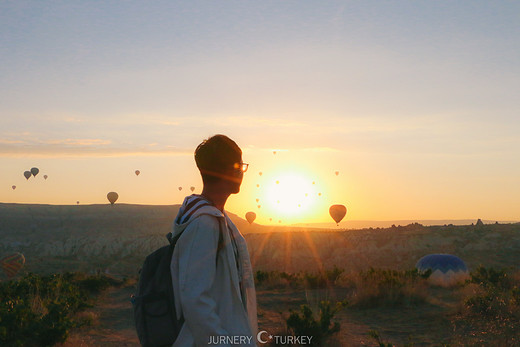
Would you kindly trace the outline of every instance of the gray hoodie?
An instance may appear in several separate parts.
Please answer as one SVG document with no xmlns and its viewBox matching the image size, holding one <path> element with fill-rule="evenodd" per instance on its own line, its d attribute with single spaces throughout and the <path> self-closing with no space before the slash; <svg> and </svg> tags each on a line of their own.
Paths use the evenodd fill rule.
<svg viewBox="0 0 520 347">
<path fill-rule="evenodd" d="M 172 258 L 171 267 L 172 279 L 178 315 L 183 315 L 186 320 L 173 347 L 198 346 L 256 346 L 257 318 L 256 295 L 251 264 L 245 240 L 228 216 L 198 194 L 186 197 L 175 220 L 172 232 L 173 236 L 182 233 L 176 245 Z"/>
</svg>

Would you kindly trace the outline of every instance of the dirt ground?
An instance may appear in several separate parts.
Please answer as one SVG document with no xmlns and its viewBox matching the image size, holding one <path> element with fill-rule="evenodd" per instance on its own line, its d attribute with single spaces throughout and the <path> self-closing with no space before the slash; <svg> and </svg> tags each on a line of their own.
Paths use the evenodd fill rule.
<svg viewBox="0 0 520 347">
<path fill-rule="evenodd" d="M 335 316 L 342 327 L 333 344 L 340 346 L 378 346 L 376 340 L 367 334 L 374 330 L 378 332 L 383 342 L 402 346 L 406 345 L 421 346 L 438 346 L 449 342 L 452 334 L 450 318 L 456 311 L 457 299 L 449 289 L 431 288 L 431 302 L 415 307 L 404 308 L 358 309 L 347 307 Z M 135 330 L 130 296 L 134 291 L 134 284 L 120 288 L 112 288 L 100 297 L 96 306 L 84 313 L 94 318 L 93 325 L 74 330 L 66 342 L 60 347 L 123 346 L 140 346 Z M 258 304 L 259 330 L 264 330 L 271 334 L 283 333 L 286 329 L 285 322 L 291 310 L 298 311 L 301 305 L 308 303 L 312 306 L 320 299 L 343 300 L 346 294 L 344 289 L 340 288 L 327 293 L 326 297 L 313 296 L 313 293 L 304 290 L 288 289 L 258 290 L 257 295 Z"/>
<path fill-rule="evenodd" d="M 139 341 L 135 330 L 132 307 L 130 299 L 135 290 L 134 285 L 128 285 L 121 288 L 111 288 L 99 298 L 95 306 L 86 312 L 94 317 L 93 325 L 89 327 L 84 327 L 77 330 L 73 331 L 62 347 L 92 347 L 96 346 L 119 347 L 140 347 Z"/>
</svg>

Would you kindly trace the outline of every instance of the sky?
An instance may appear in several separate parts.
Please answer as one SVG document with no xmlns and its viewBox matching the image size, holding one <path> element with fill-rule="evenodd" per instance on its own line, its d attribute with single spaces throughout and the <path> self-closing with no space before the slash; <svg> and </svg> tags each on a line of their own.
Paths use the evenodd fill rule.
<svg viewBox="0 0 520 347">
<path fill-rule="evenodd" d="M 1 1 L 0 14 L 0 203 L 87 204 L 107 203 L 106 194 L 111 190 L 119 193 L 118 203 L 153 204 L 179 204 L 188 193 L 201 193 L 202 183 L 192 155 L 200 141 L 214 134 L 227 134 L 243 149 L 243 160 L 250 164 L 239 194 L 231 196 L 225 208 L 242 216 L 253 210 L 260 224 L 331 222 L 328 210 L 333 203 L 347 206 L 347 220 L 454 219 L 520 220 L 520 97 L 520 3 L 508 1 L 466 1 L 450 2 L 416 1 L 124 1 Z M 37 166 L 41 174 L 26 180 L 23 172 Z"/>
</svg>

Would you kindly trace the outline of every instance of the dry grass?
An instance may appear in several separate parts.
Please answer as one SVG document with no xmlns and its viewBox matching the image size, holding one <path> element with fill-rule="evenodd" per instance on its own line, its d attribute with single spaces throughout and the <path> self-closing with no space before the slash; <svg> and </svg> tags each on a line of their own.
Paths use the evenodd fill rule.
<svg viewBox="0 0 520 347">
<path fill-rule="evenodd" d="M 454 344 L 459 345 L 475 344 L 504 346 L 515 345 L 520 345 L 520 271 L 509 273 L 503 270 L 498 270 L 479 268 L 472 275 L 472 283 L 467 283 L 461 291 L 463 293 L 458 312 L 454 317 L 452 322 L 454 329 Z"/>
<path fill-rule="evenodd" d="M 390 307 L 418 305 L 427 302 L 429 296 L 427 279 L 421 277 L 416 271 L 403 271 L 376 269 L 370 269 L 369 271 L 356 274 L 351 274 L 349 279 L 344 279 L 343 282 L 353 284 L 353 291 L 349 298 L 352 306 L 359 308 Z"/>
</svg>

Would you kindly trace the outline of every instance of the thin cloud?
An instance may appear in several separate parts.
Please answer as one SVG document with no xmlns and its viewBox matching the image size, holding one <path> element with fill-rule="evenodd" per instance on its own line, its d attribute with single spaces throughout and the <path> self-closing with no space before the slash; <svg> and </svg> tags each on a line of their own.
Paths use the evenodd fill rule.
<svg viewBox="0 0 520 347">
<path fill-rule="evenodd" d="M 153 143 L 148 145 L 125 147 L 113 145 L 110 140 L 96 139 L 60 139 L 58 140 L 34 141 L 20 141 L 16 143 L 5 143 L 6 141 L 0 142 L 0 157 L 18 157 L 22 156 L 55 158 L 58 157 L 117 157 L 140 156 L 158 156 L 181 155 L 193 155 L 193 149 L 178 148 L 171 146 L 159 146 Z"/>
<path fill-rule="evenodd" d="M 92 146 L 107 145 L 111 144 L 111 140 L 95 139 L 60 139 L 58 140 L 53 140 L 43 141 L 42 144 L 59 145 L 85 146 Z"/>
<path fill-rule="evenodd" d="M 330 152 L 328 153 L 337 152 L 341 152 L 341 150 L 336 148 L 330 147 L 310 147 L 278 148 L 273 148 L 253 146 L 249 146 L 244 149 L 244 151 L 258 151 L 273 152 L 280 153 L 292 151 L 296 152 L 297 151 L 308 152 L 319 153 Z"/>
<path fill-rule="evenodd" d="M 24 142 L 25 141 L 15 140 L 10 140 L 0 139 L 0 145 L 5 144 L 3 145 L 19 144 L 23 144 Z"/>
<path fill-rule="evenodd" d="M 213 117 L 210 119 L 205 118 L 202 120 L 207 123 L 219 126 L 230 126 L 244 128 L 256 128 L 261 126 L 264 127 L 288 128 L 305 127 L 309 126 L 309 124 L 305 122 L 288 119 L 276 118 L 263 117 L 245 116 L 227 116 L 225 117 Z"/>
</svg>

